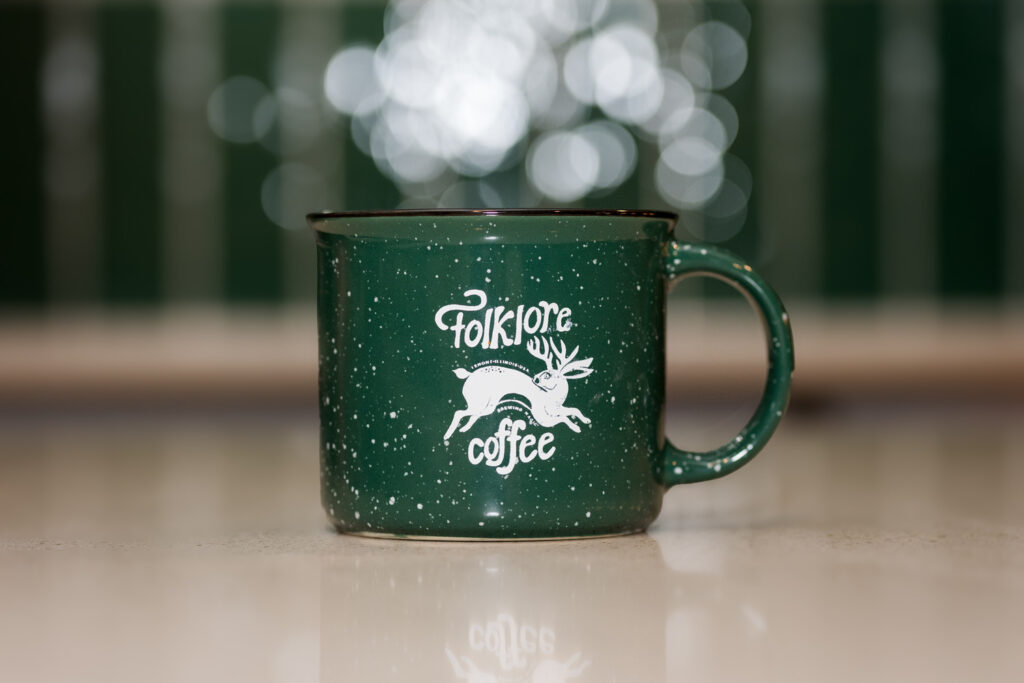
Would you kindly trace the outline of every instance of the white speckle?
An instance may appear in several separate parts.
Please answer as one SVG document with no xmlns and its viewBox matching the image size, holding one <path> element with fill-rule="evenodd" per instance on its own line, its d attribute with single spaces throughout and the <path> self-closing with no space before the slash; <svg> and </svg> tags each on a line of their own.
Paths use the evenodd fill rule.
<svg viewBox="0 0 1024 683">
<path fill-rule="evenodd" d="M 379 298 L 375 296 L 374 298 L 374 302 L 379 302 Z"/>
<path fill-rule="evenodd" d="M 680 475 L 683 473 L 683 469 L 681 467 L 677 466 L 673 470 L 676 475 Z"/>
<path fill-rule="evenodd" d="M 391 496 L 388 501 L 389 505 L 394 505 L 395 501 L 396 500 L 394 496 Z"/>
<path fill-rule="evenodd" d="M 360 514 L 357 510 L 354 515 L 355 519 L 359 520 L 358 519 L 360 518 Z"/>
<path fill-rule="evenodd" d="M 743 438 L 742 435 L 735 437 L 735 442 L 739 443 L 742 442 Z"/>
<path fill-rule="evenodd" d="M 389 417 L 393 419 L 396 418 L 397 414 L 394 410 L 389 413 Z"/>
<path fill-rule="evenodd" d="M 586 517 L 589 518 L 591 517 L 591 512 L 589 511 L 586 512 Z"/>
<path fill-rule="evenodd" d="M 423 508 L 423 504 L 421 503 L 417 503 L 417 508 L 418 510 L 422 510 Z"/>
</svg>

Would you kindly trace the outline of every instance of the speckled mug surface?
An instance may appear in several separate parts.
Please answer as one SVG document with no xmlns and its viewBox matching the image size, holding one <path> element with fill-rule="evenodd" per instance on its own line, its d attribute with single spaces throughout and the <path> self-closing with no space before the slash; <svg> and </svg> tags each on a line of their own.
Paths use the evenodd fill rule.
<svg viewBox="0 0 1024 683">
<path fill-rule="evenodd" d="M 649 211 L 515 210 L 442 210 L 363 213 L 315 213 L 308 217 L 317 239 L 322 502 L 332 524 L 342 532 L 376 536 L 491 540 L 589 537 L 642 531 L 655 519 L 668 486 L 723 476 L 748 462 L 764 445 L 782 417 L 788 398 L 794 356 L 788 316 L 773 290 L 739 257 L 711 246 L 674 241 L 674 214 Z M 713 452 L 697 453 L 674 448 L 664 437 L 666 293 L 672 282 L 689 275 L 706 275 L 726 280 L 749 297 L 764 319 L 770 354 L 764 396 L 750 421 L 735 439 Z"/>
</svg>

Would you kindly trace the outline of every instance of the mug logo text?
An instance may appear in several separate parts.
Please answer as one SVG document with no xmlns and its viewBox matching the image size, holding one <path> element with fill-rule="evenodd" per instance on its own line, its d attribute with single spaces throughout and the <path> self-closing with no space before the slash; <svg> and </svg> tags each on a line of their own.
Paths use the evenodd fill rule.
<svg viewBox="0 0 1024 683">
<path fill-rule="evenodd" d="M 571 309 L 541 300 L 536 306 L 517 305 L 513 310 L 501 305 L 485 309 L 482 319 L 476 317 L 466 322 L 465 314 L 479 312 L 487 306 L 487 293 L 478 289 L 470 289 L 463 293 L 466 299 L 476 298 L 476 302 L 467 304 L 449 304 L 437 310 L 434 320 L 436 325 L 441 331 L 453 331 L 453 347 L 460 348 L 463 344 L 468 347 L 496 348 L 521 345 L 524 335 L 545 334 L 553 331 L 566 332 L 571 328 Z"/>
<path fill-rule="evenodd" d="M 524 365 L 502 358 L 496 358 L 467 368 L 455 367 L 452 372 L 463 382 L 462 393 L 467 407 L 455 411 L 443 438 L 447 444 L 456 433 L 468 432 L 481 417 L 508 410 L 517 410 L 528 415 L 527 419 L 502 418 L 494 435 L 470 438 L 466 447 L 467 459 L 471 465 L 485 464 L 501 475 L 509 475 L 517 464 L 549 460 L 556 453 L 554 426 L 564 425 L 577 434 L 592 421 L 577 408 L 564 405 L 569 396 L 570 380 L 582 379 L 593 373 L 592 358 L 579 358 L 580 347 L 576 346 L 570 351 L 564 340 L 556 340 L 554 334 L 566 332 L 571 328 L 571 309 L 543 301 L 534 306 L 519 305 L 513 309 L 497 306 L 486 310 L 482 318 L 479 314 L 487 305 L 487 295 L 483 290 L 471 289 L 464 292 L 464 298 L 477 300 L 469 304 L 450 304 L 437 309 L 434 320 L 440 330 L 453 332 L 453 348 L 499 348 L 519 346 L 525 339 L 526 351 L 535 358 L 543 361 L 546 367 L 531 375 Z M 531 434 L 527 420 L 533 425 L 550 430 Z M 465 313 L 476 313 L 468 322 Z"/>
</svg>

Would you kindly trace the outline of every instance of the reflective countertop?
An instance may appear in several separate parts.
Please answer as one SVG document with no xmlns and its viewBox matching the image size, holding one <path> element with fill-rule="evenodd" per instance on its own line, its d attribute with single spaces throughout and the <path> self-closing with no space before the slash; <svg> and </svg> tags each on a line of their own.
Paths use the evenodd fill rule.
<svg viewBox="0 0 1024 683">
<path fill-rule="evenodd" d="M 772 444 L 751 465 L 725 479 L 670 490 L 661 517 L 646 535 L 587 541 L 524 543 L 439 543 L 342 537 L 327 528 L 318 504 L 315 421 L 275 414 L 71 416 L 8 416 L 0 423 L 0 679 L 34 681 L 704 681 L 1024 681 L 1024 426 L 1019 410 L 943 410 L 881 410 L 837 416 L 789 416 Z M 683 410 L 669 420 L 678 444 L 700 448 L 732 429 L 738 413 L 692 415 Z"/>
</svg>

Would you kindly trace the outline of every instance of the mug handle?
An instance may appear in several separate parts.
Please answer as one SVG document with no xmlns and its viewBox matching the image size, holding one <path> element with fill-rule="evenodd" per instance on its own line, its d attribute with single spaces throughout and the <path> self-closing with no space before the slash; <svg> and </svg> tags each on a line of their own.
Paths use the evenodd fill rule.
<svg viewBox="0 0 1024 683">
<path fill-rule="evenodd" d="M 662 456 L 661 482 L 667 487 L 717 478 L 729 474 L 748 462 L 762 449 L 777 427 L 788 403 L 794 360 L 792 335 L 788 315 L 780 299 L 771 287 L 739 257 L 727 251 L 707 245 L 681 243 L 673 240 L 668 245 L 663 264 L 670 286 L 684 278 L 695 276 L 710 276 L 726 282 L 741 292 L 761 315 L 768 343 L 768 369 L 766 382 L 761 399 L 753 415 L 737 436 L 721 447 L 707 452 L 693 452 L 676 448 L 666 438 Z"/>
</svg>

